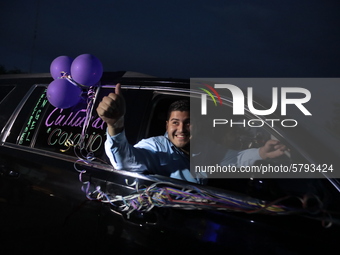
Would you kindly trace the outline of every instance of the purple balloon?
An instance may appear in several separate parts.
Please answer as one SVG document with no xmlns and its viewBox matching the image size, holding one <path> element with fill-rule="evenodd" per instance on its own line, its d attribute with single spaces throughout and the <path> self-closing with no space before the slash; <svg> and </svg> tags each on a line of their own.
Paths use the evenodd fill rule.
<svg viewBox="0 0 340 255">
<path fill-rule="evenodd" d="M 71 75 L 72 77 L 76 82 L 86 86 L 92 86 L 99 82 L 102 76 L 103 72 L 103 67 L 99 59 L 94 56 L 90 54 L 82 54 L 75 58 L 71 66 Z"/>
<path fill-rule="evenodd" d="M 51 82 L 48 87 L 47 90 L 47 97 L 49 102 L 55 107 L 65 109 L 71 107 L 75 105 L 80 101 L 82 92 L 82 89 L 68 81 L 67 79 L 61 78 L 62 79 L 57 79 Z"/>
<path fill-rule="evenodd" d="M 59 56 L 53 60 L 50 66 L 50 72 L 53 78 L 56 79 L 62 76 L 61 72 L 65 72 L 70 75 L 71 65 L 73 61 L 73 58 L 66 56 Z"/>
</svg>

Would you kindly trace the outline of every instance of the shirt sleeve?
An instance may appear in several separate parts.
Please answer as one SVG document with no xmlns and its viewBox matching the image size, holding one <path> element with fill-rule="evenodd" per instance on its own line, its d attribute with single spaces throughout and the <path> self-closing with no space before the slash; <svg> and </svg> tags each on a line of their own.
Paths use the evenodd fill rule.
<svg viewBox="0 0 340 255">
<path fill-rule="evenodd" d="M 237 167 L 253 165 L 257 160 L 261 160 L 262 158 L 260 156 L 259 152 L 259 148 L 251 148 L 253 149 L 248 149 L 240 151 L 232 150 L 228 150 L 221 162 L 221 165 L 233 165 Z"/>
<path fill-rule="evenodd" d="M 158 160 L 155 154 L 155 144 L 150 141 L 142 141 L 137 144 L 143 143 L 143 145 L 138 147 L 130 145 L 125 135 L 125 131 L 123 131 L 117 135 L 111 136 L 107 133 L 107 138 L 105 142 L 105 152 L 114 168 L 118 170 L 126 170 L 138 172 L 144 172 L 150 169 L 154 169 L 155 165 L 156 165 Z"/>
</svg>

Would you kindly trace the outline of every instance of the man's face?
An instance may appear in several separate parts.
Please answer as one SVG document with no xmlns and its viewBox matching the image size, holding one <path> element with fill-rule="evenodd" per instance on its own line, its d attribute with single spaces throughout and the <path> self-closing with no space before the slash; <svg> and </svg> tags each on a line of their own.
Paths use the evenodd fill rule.
<svg viewBox="0 0 340 255">
<path fill-rule="evenodd" d="M 188 111 L 172 111 L 170 115 L 169 119 L 166 123 L 166 127 L 169 139 L 175 146 L 187 152 L 189 151 L 189 144 L 191 136 L 190 114 Z"/>
</svg>

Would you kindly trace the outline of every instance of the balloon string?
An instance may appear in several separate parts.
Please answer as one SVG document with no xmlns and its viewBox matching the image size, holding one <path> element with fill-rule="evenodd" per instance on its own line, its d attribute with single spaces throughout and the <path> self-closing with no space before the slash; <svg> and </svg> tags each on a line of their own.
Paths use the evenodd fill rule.
<svg viewBox="0 0 340 255">
<path fill-rule="evenodd" d="M 96 92 L 93 86 L 88 89 L 87 96 L 87 106 L 85 114 L 86 114 L 85 120 L 84 122 L 82 131 L 80 141 L 81 139 L 81 143 L 83 143 L 85 139 L 85 135 L 90 122 L 92 117 L 92 114 Z"/>
<path fill-rule="evenodd" d="M 95 97 L 96 97 L 96 90 L 92 87 L 86 87 L 88 88 L 87 95 L 87 106 L 85 110 L 85 118 L 82 129 L 79 139 L 79 141 L 76 145 L 71 139 L 67 139 L 64 144 L 66 147 L 66 149 L 60 149 L 61 152 L 65 152 L 69 150 L 72 146 L 74 149 L 78 148 L 81 150 L 85 148 L 85 142 L 87 130 L 90 124 L 91 118 L 92 120 L 92 115 Z"/>
<path fill-rule="evenodd" d="M 84 88 L 88 88 L 88 86 L 83 85 L 77 82 L 67 73 L 62 71 L 61 73 L 62 75 L 60 78 L 66 79 L 71 83 L 76 86 L 78 86 Z"/>
</svg>

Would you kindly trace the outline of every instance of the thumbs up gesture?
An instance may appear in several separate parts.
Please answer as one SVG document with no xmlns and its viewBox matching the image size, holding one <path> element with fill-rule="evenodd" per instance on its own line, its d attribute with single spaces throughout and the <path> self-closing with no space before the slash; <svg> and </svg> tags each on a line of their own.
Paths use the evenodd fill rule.
<svg viewBox="0 0 340 255">
<path fill-rule="evenodd" d="M 99 104 L 96 110 L 99 116 L 103 121 L 107 123 L 108 129 L 109 134 L 112 136 L 121 132 L 124 128 L 124 121 L 125 109 L 126 109 L 125 105 L 125 101 L 122 95 L 121 90 L 121 85 L 122 84 L 118 83 L 115 88 L 115 92 L 103 97 L 102 101 Z"/>
</svg>

